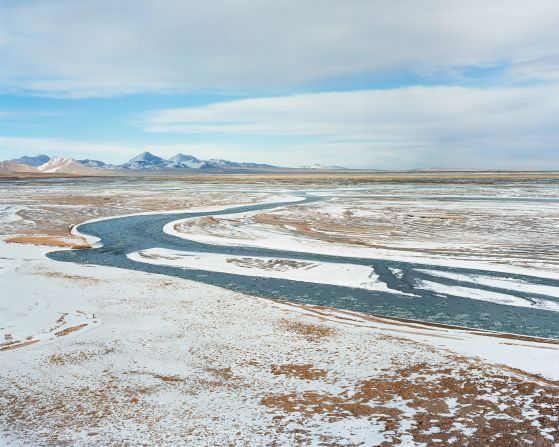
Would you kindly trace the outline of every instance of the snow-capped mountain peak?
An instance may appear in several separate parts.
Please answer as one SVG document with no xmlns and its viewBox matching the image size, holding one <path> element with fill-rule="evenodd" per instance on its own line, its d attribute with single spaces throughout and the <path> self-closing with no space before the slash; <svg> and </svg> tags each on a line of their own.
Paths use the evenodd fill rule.
<svg viewBox="0 0 559 447">
<path fill-rule="evenodd" d="M 174 156 L 168 159 L 168 161 L 179 163 L 179 162 L 190 161 L 200 161 L 199 159 L 194 156 L 186 154 L 179 153 Z"/>
<path fill-rule="evenodd" d="M 145 151 L 141 154 L 133 158 L 126 163 L 120 166 L 125 169 L 139 170 L 148 169 L 160 169 L 164 168 L 167 161 L 162 158 Z"/>
<path fill-rule="evenodd" d="M 167 168 L 179 168 L 200 169 L 204 169 L 210 166 L 204 161 L 200 160 L 194 156 L 180 153 L 169 159 L 166 165 Z"/>
<path fill-rule="evenodd" d="M 75 160 L 82 165 L 87 166 L 92 168 L 109 169 L 115 169 L 116 167 L 115 165 L 109 164 L 99 160 L 91 159 L 83 159 L 79 160 Z"/>
<path fill-rule="evenodd" d="M 141 154 L 131 159 L 128 163 L 142 162 L 153 163 L 158 163 L 166 161 L 164 159 L 153 154 L 147 151 L 146 151 Z"/>
<path fill-rule="evenodd" d="M 40 155 L 34 156 L 23 156 L 19 158 L 15 159 L 12 159 L 11 162 L 15 162 L 16 163 L 30 166 L 37 167 L 49 161 L 51 157 L 47 155 L 41 154 Z"/>
<path fill-rule="evenodd" d="M 37 168 L 40 171 L 44 173 L 58 173 L 82 175 L 94 174 L 98 174 L 99 170 L 85 166 L 70 158 L 56 156 L 53 157 L 47 162 Z"/>
<path fill-rule="evenodd" d="M 203 160 L 189 154 L 179 153 L 167 159 L 155 155 L 147 151 L 145 151 L 127 162 L 119 165 L 115 165 L 92 159 L 84 159 L 78 160 L 57 156 L 51 158 L 47 156 L 23 157 L 17 160 L 25 160 L 26 164 L 37 163 L 37 160 L 48 160 L 37 167 L 38 172 L 49 173 L 61 173 L 91 175 L 98 175 L 102 172 L 109 170 L 115 172 L 122 170 L 145 171 L 159 171 L 163 170 L 176 171 L 221 171 L 267 169 L 278 169 L 278 167 L 266 164 L 247 162 L 237 162 L 221 159 L 215 159 Z"/>
</svg>

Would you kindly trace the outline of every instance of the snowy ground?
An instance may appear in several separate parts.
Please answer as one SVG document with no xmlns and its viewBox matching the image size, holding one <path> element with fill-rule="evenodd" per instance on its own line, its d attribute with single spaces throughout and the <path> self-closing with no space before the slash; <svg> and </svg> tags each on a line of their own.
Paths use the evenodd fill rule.
<svg viewBox="0 0 559 447">
<path fill-rule="evenodd" d="M 178 222 L 166 231 L 191 239 L 213 243 L 247 245 L 278 248 L 292 247 L 296 250 L 336 254 L 406 260 L 428 260 L 437 264 L 438 258 L 444 264 L 471 266 L 483 264 L 484 268 L 515 272 L 545 271 L 559 277 L 559 186 L 552 184 L 536 187 L 532 185 L 507 185 L 495 186 L 473 185 L 417 185 L 413 187 L 394 185 L 336 190 L 314 190 L 312 194 L 332 197 L 328 201 L 257 213 L 247 213 L 208 220 Z"/>
<path fill-rule="evenodd" d="M 279 278 L 314 283 L 338 285 L 380 291 L 389 291 L 386 285 L 378 280 L 378 276 L 371 267 L 358 265 L 318 262 L 311 262 L 285 258 L 249 257 L 244 257 L 210 253 L 198 253 L 156 248 L 130 253 L 128 256 L 131 260 L 159 265 L 165 265 L 189 269 L 195 269 L 236 274 L 245 276 Z"/>
<path fill-rule="evenodd" d="M 276 200 L 283 199 L 285 195 L 285 188 L 267 188 L 260 193 L 244 187 L 217 187 L 210 185 L 190 185 L 177 181 L 168 181 L 164 182 L 152 180 L 119 178 L 107 179 L 77 179 L 13 181 L 0 183 L 0 237 L 9 237 L 17 242 L 32 243 L 46 243 L 52 245 L 65 246 L 80 245 L 84 242 L 81 238 L 73 236 L 68 231 L 71 226 L 82 222 L 111 216 L 150 212 L 166 212 L 204 207 L 244 204 Z"/>
<path fill-rule="evenodd" d="M 19 446 L 82 445 L 385 445 L 475 445 L 492 446 L 525 445 L 553 446 L 559 444 L 559 345 L 555 343 L 374 318 L 354 313 L 279 303 L 181 279 L 119 269 L 54 262 L 44 257 L 48 247 L 0 243 L 0 395 L 0 445 Z M 26 210 L 26 202 L 36 207 L 45 188 L 35 193 L 28 187 L 25 200 L 14 198 L 11 210 Z M 298 270 L 260 259 L 255 269 L 268 274 L 283 274 Z M 201 261 L 226 268 L 255 270 L 254 263 L 206 259 Z M 232 203 L 231 194 L 222 192 L 192 206 L 218 206 Z M 13 234 L 13 213 L 5 212 L 1 224 L 6 237 Z M 185 191 L 182 200 L 191 200 L 198 193 Z M 261 190 L 257 197 L 244 196 L 249 201 L 265 199 Z M 168 209 L 181 208 L 175 203 L 167 203 Z M 353 272 L 357 281 L 364 272 Z"/>
</svg>

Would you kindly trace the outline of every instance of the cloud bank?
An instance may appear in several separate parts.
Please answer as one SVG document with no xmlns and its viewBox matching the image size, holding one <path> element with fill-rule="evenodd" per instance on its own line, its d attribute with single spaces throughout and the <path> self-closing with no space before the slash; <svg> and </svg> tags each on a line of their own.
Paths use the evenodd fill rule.
<svg viewBox="0 0 559 447">
<path fill-rule="evenodd" d="M 378 168 L 430 166 L 461 167 L 490 166 L 496 168 L 532 168 L 537 164 L 558 168 L 559 128 L 556 124 L 559 113 L 559 86 L 541 86 L 535 87 L 482 89 L 458 87 L 412 87 L 384 90 L 310 94 L 252 99 L 225 102 L 199 107 L 159 110 L 148 115 L 143 122 L 146 131 L 153 132 L 261 137 L 271 141 L 275 138 L 294 137 L 305 138 L 327 155 L 340 150 L 338 161 L 347 153 L 346 164 Z M 281 144 L 284 149 L 302 144 L 285 142 Z"/>
<path fill-rule="evenodd" d="M 352 0 L 344 3 L 337 0 L 216 0 L 209 3 L 191 0 L 87 0 L 25 0 L 0 2 L 0 94 L 11 101 L 0 110 L 4 128 L 0 151 L 64 152 L 77 157 L 111 157 L 115 163 L 145 147 L 167 156 L 178 149 L 205 158 L 217 157 L 292 166 L 317 162 L 366 168 L 401 169 L 433 166 L 532 169 L 559 169 L 557 116 L 559 111 L 559 5 L 556 0 Z M 63 125 L 42 115 L 45 109 L 52 115 L 66 110 L 60 102 L 75 100 L 87 108 L 106 100 L 113 104 L 79 116 L 79 107 L 68 107 Z M 183 98 L 186 105 L 195 95 L 209 97 L 214 104 L 176 108 L 171 98 Z M 159 109 L 146 114 L 152 104 L 136 110 L 141 94 L 156 99 Z M 91 125 L 99 125 L 99 143 L 88 141 Z M 226 101 L 222 97 L 245 97 L 250 99 Z M 28 106 L 30 98 L 38 98 L 35 108 Z M 51 138 L 40 138 L 40 128 Z M 123 130 L 114 128 L 113 123 L 122 123 Z"/>
<path fill-rule="evenodd" d="M 47 1 L 22 0 L 0 3 L 0 88 L 4 91 L 29 91 L 44 94 L 67 96 L 115 95 L 147 91 L 163 91 L 285 89 L 310 85 L 345 76 L 388 73 L 401 70 L 424 74 L 461 72 L 461 68 L 507 66 L 505 76 L 511 83 L 528 79 L 559 80 L 559 8 L 556 0 L 469 0 L 394 0 L 388 1 L 356 0 L 341 2 L 334 0 L 248 0 L 203 2 L 191 0 L 121 0 L 117 2 L 54 0 Z"/>
</svg>

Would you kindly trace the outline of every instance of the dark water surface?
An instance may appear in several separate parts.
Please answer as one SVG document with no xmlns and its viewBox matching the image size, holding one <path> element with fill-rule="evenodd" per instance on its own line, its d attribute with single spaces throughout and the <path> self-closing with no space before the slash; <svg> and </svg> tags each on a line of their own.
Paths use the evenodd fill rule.
<svg viewBox="0 0 559 447">
<path fill-rule="evenodd" d="M 185 218 L 227 214 L 268 209 L 295 204 L 291 201 L 235 207 L 220 211 L 148 215 L 123 217 L 79 225 L 79 232 L 100 238 L 104 247 L 84 250 L 59 251 L 48 254 L 52 260 L 116 267 L 184 278 L 258 296 L 331 307 L 373 314 L 456 325 L 475 328 L 559 339 L 559 313 L 535 308 L 509 306 L 434 292 L 420 288 L 418 282 L 426 280 L 449 286 L 470 286 L 472 284 L 421 272 L 419 269 L 519 280 L 526 283 L 559 287 L 559 281 L 524 275 L 407 262 L 325 255 L 259 248 L 220 246 L 190 241 L 163 233 L 163 226 L 169 222 Z M 155 247 L 169 249 L 243 256 L 285 257 L 305 260 L 365 265 L 373 268 L 381 281 L 385 282 L 396 293 L 382 292 L 346 287 L 280 279 L 244 276 L 232 274 L 154 265 L 133 261 L 125 257 L 129 253 Z M 538 300 L 559 302 L 558 298 L 543 295 L 475 284 L 475 290 L 503 293 L 524 299 L 529 303 Z M 296 204 L 308 203 L 324 199 L 318 197 L 304 196 L 304 201 Z M 397 269 L 403 273 L 396 276 L 391 269 Z M 396 291 L 417 295 L 411 296 L 402 295 Z"/>
</svg>

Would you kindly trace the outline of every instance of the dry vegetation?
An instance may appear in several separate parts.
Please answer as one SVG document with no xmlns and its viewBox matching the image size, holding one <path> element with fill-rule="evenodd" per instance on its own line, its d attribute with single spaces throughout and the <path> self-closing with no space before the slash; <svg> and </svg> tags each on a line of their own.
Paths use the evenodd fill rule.
<svg viewBox="0 0 559 447">
<path fill-rule="evenodd" d="M 329 184 L 334 183 L 339 184 L 376 183 L 422 183 L 467 182 L 472 181 L 484 183 L 492 183 L 502 181 L 522 181 L 559 179 L 559 172 L 533 171 L 457 172 L 390 172 L 368 171 L 277 171 L 279 172 L 226 174 L 198 174 L 185 176 L 178 173 L 174 175 L 168 175 L 164 173 L 151 179 L 168 180 L 174 180 L 179 179 L 184 182 L 229 184 L 274 183 L 288 184 L 292 183 L 301 184 Z"/>
<path fill-rule="evenodd" d="M 248 171 L 240 173 L 222 173 L 210 174 L 198 173 L 164 172 L 109 172 L 102 177 L 107 180 L 126 180 L 150 182 L 167 181 L 179 181 L 188 183 L 229 184 L 276 183 L 286 183 L 317 184 L 334 182 L 340 184 L 392 182 L 396 183 L 439 182 L 474 181 L 491 183 L 497 181 L 521 181 L 559 179 L 559 173 L 551 171 L 445 171 L 403 172 L 354 170 L 334 171 L 316 171 L 276 170 L 271 172 L 255 171 Z M 36 180 L 41 179 L 83 178 L 83 176 L 64 174 L 6 173 L 1 173 L 0 178 L 5 180 L 18 179 Z"/>
<path fill-rule="evenodd" d="M 84 323 L 79 325 L 69 327 L 63 330 L 54 333 L 54 335 L 58 336 L 58 337 L 67 335 L 74 332 L 84 328 L 88 326 L 89 325 Z"/>
<path fill-rule="evenodd" d="M 305 380 L 316 380 L 325 378 L 328 372 L 322 369 L 316 368 L 311 364 L 284 364 L 282 365 L 272 365 L 271 370 L 274 375 L 284 375 L 289 377 L 293 377 Z"/>
<path fill-rule="evenodd" d="M 37 274 L 45 276 L 51 278 L 59 278 L 69 280 L 76 283 L 89 284 L 89 285 L 101 283 L 101 280 L 94 278 L 86 276 L 79 275 L 67 274 L 59 272 L 47 271 L 38 271 Z"/>
<path fill-rule="evenodd" d="M 398 444 L 403 440 L 401 422 L 410 408 L 414 412 L 413 427 L 410 432 L 415 442 L 432 445 L 501 447 L 534 445 L 553 447 L 559 439 L 558 427 L 559 415 L 559 387 L 555 384 L 538 384 L 529 382 L 457 357 L 458 364 L 443 368 L 422 363 L 385 372 L 382 376 L 361 381 L 356 387 L 356 392 L 335 394 L 307 391 L 301 393 L 273 394 L 262 399 L 262 404 L 285 414 L 288 422 L 294 421 L 287 414 L 307 421 L 318 415 L 332 419 L 359 417 L 369 418 L 371 422 L 383 424 L 386 432 L 391 439 L 379 445 L 390 446 Z M 536 410 L 531 414 L 526 410 L 529 406 Z M 475 433 L 475 438 L 466 433 Z"/>
<path fill-rule="evenodd" d="M 286 233 L 333 244 L 344 244 L 403 253 L 411 253 L 468 260 L 475 259 L 498 263 L 504 263 L 525 267 L 559 269 L 559 255 L 555 245 L 559 238 L 559 230 L 556 223 L 559 219 L 559 208 L 553 203 L 538 206 L 531 203 L 501 203 L 497 201 L 486 207 L 487 202 L 453 202 L 450 211 L 448 202 L 438 200 L 435 194 L 429 201 L 419 200 L 412 196 L 395 199 L 390 197 L 390 193 L 385 193 L 386 197 L 337 198 L 328 202 L 275 210 L 254 215 L 251 221 L 244 223 L 246 230 L 261 228 L 269 231 Z"/>
<path fill-rule="evenodd" d="M 9 243 L 32 244 L 30 245 L 46 246 L 67 248 L 76 249 L 83 249 L 90 248 L 90 245 L 86 243 L 85 239 L 78 237 L 72 237 L 69 233 L 66 237 L 62 238 L 58 236 L 14 236 L 6 238 L 5 241 Z"/>
<path fill-rule="evenodd" d="M 496 447 L 523 446 L 553 447 L 559 440 L 559 384 L 502 367 L 485 364 L 396 336 L 379 334 L 355 325 L 350 313 L 340 312 L 341 326 L 334 330 L 335 322 L 324 322 L 325 314 L 318 309 L 301 309 L 316 315 L 301 318 L 291 313 L 286 319 L 285 310 L 276 314 L 270 333 L 266 332 L 267 322 L 259 330 L 244 332 L 252 349 L 238 347 L 222 334 L 243 325 L 243 319 L 250 320 L 249 314 L 239 314 L 239 320 L 228 324 L 230 306 L 237 308 L 241 304 L 238 297 L 230 303 L 219 299 L 219 308 L 211 309 L 218 321 L 197 318 L 166 339 L 166 343 L 180 336 L 179 351 L 159 352 L 163 340 L 148 333 L 141 334 L 143 338 L 130 340 L 135 348 L 128 363 L 142 369 L 118 369 L 124 354 L 122 343 L 115 338 L 115 346 L 84 347 L 76 337 L 76 344 L 44 356 L 44 362 L 64 375 L 75 374 L 73 378 L 39 389 L 36 381 L 37 372 L 20 381 L 7 383 L 0 387 L 0 401 L 5 412 L 4 423 L 17 428 L 19 434 L 43 433 L 36 445 L 75 445 L 76 436 L 87 436 L 87 445 L 110 445 L 137 444 L 138 435 L 147 445 L 172 445 L 216 439 L 208 423 L 236 417 L 226 408 L 212 416 L 201 416 L 200 411 L 226 397 L 252 407 L 254 421 L 235 421 L 240 436 L 249 433 L 257 439 L 289 439 L 289 445 L 316 445 L 317 438 L 313 431 L 317 426 L 352 427 L 355 423 L 374 434 L 369 445 L 392 446 L 408 440 L 429 445 Z M 163 355 L 188 365 L 189 374 L 164 372 L 156 368 Z M 331 432 L 320 435 L 318 444 L 326 446 L 345 445 L 344 435 Z M 270 364 L 267 360 L 278 354 L 285 359 L 303 359 L 322 351 L 319 363 L 288 361 Z M 135 363 L 138 351 L 151 352 L 155 348 L 155 363 Z M 93 381 L 87 379 L 92 365 L 102 368 Z M 176 309 L 164 307 L 174 319 L 165 322 L 182 321 Z M 342 344 L 351 331 L 355 336 L 354 342 Z M 185 400 L 181 407 L 166 403 L 171 396 L 173 402 Z M 402 322 L 394 328 L 417 327 Z M 146 309 L 151 315 L 156 307 Z M 375 369 L 376 362 L 384 366 Z"/>
<path fill-rule="evenodd" d="M 152 211 L 182 210 L 194 207 L 221 206 L 265 200 L 269 193 L 254 193 L 238 191 L 232 194 L 196 186 L 183 182 L 166 185 L 152 179 L 117 178 L 77 179 L 64 182 L 41 182 L 34 180 L 22 184 L 14 185 L 7 183 L 8 187 L 3 187 L 0 199 L 0 213 L 4 207 L 13 207 L 14 211 L 10 219 L 2 220 L 0 215 L 0 235 L 10 242 L 80 249 L 89 247 L 83 239 L 72 235 L 70 231 L 74 225 L 92 219 Z"/>
<path fill-rule="evenodd" d="M 27 340 L 29 341 L 20 342 L 16 341 L 0 347 L 0 351 L 5 351 L 26 347 L 39 342 L 38 340 Z"/>
<path fill-rule="evenodd" d="M 6 377 L 0 385 L 1 427 L 26 445 L 48 446 L 93 445 L 178 445 L 185 444 L 228 445 L 224 440 L 243 445 L 348 445 L 340 430 L 383 434 L 377 445 L 388 447 L 408 441 L 432 446 L 507 447 L 511 446 L 552 447 L 559 443 L 559 384 L 512 368 L 484 363 L 455 355 L 426 342 L 412 342 L 408 337 L 421 333 L 425 338 L 459 337 L 446 325 L 432 325 L 431 333 L 412 321 L 392 321 L 338 310 L 336 322 L 326 308 L 283 305 L 179 280 L 127 272 L 120 278 L 102 280 L 73 273 L 35 269 L 28 277 L 43 281 L 60 281 L 75 294 L 89 292 L 88 299 L 100 307 L 106 319 L 98 330 L 85 330 L 85 323 L 65 327 L 67 313 L 52 319 L 54 339 L 33 347 L 39 340 L 13 339 L 7 333 L 0 347 L 3 355 L 15 355 L 4 365 Z M 255 199 L 255 195 L 193 194 L 153 191 L 135 200 L 132 190 L 113 191 L 106 197 L 93 194 L 67 197 L 48 188 L 37 197 L 26 196 L 26 191 L 11 191 L 2 198 L 3 203 L 19 203 L 26 197 L 26 208 L 17 214 L 24 220 L 6 224 L 1 229 L 5 235 L 16 229 L 32 239 L 37 231 L 56 239 L 67 235 L 69 224 L 103 215 L 154 209 L 160 210 Z M 328 223 L 308 208 L 302 220 L 273 213 L 260 214 L 260 225 L 295 225 L 309 237 L 336 238 L 336 233 L 369 230 L 369 235 L 387 234 L 385 223 L 341 222 Z M 468 217 L 458 213 L 414 212 L 409 217 L 402 214 L 402 231 L 422 233 L 423 225 L 444 225 L 457 233 Z M 250 268 L 284 269 L 296 267 L 289 263 L 257 263 L 249 259 L 235 260 Z M 303 182 L 329 182 L 339 174 L 319 174 L 296 180 Z M 537 343 L 535 338 L 483 334 L 508 341 Z M 290 182 L 297 176 L 285 174 L 258 179 Z M 542 349 L 556 349 L 557 341 L 548 341 Z M 365 173 L 342 177 L 349 183 Z M 204 181 L 223 181 L 223 177 L 207 176 Z M 229 176 L 229 182 L 241 182 L 242 176 Z M 128 286 L 141 284 L 128 296 Z M 392 178 L 379 174 L 367 178 L 375 178 Z M 55 209 L 58 202 L 67 208 Z"/>
<path fill-rule="evenodd" d="M 310 341 L 317 342 L 324 338 L 334 335 L 336 331 L 332 328 L 327 326 L 321 325 L 304 323 L 296 320 L 281 319 L 279 322 L 279 326 L 283 329 L 303 337 Z"/>
</svg>

